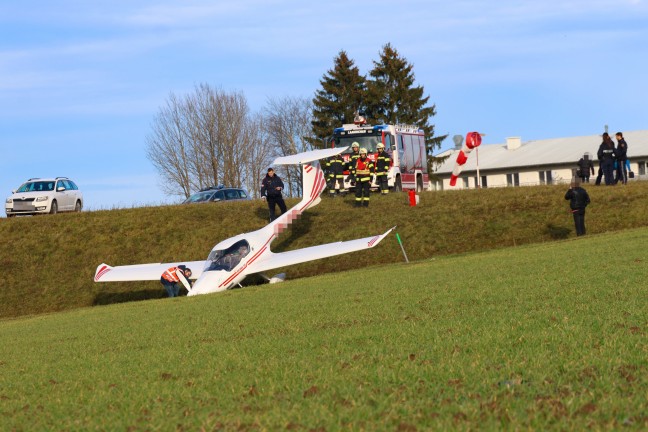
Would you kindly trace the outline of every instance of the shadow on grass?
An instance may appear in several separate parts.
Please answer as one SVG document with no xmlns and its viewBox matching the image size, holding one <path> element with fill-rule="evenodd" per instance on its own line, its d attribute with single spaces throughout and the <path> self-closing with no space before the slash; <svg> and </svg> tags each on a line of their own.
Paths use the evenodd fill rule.
<svg viewBox="0 0 648 432">
<path fill-rule="evenodd" d="M 569 234 L 571 233 L 571 229 L 567 227 L 555 225 L 551 223 L 546 225 L 546 230 L 549 236 L 553 239 L 564 239 L 568 238 Z"/>
<path fill-rule="evenodd" d="M 143 290 L 128 292 L 106 292 L 97 294 L 93 302 L 93 305 L 106 305 L 130 302 L 135 301 L 157 299 L 168 297 L 162 286 L 159 290 Z M 184 295 L 186 295 L 186 290 L 184 290 Z M 179 295 L 183 295 L 182 291 Z"/>
<path fill-rule="evenodd" d="M 270 223 L 269 216 L 269 210 L 267 206 L 268 205 L 265 206 L 256 208 L 254 212 L 255 216 L 260 219 L 265 221 L 266 223 Z"/>
<path fill-rule="evenodd" d="M 308 235 L 311 230 L 312 224 L 312 218 L 310 213 L 302 213 L 298 221 L 294 221 L 289 227 L 290 235 L 281 235 L 277 241 L 276 246 L 272 247 L 272 251 L 279 252 L 289 250 L 293 243 L 304 235 Z"/>
</svg>

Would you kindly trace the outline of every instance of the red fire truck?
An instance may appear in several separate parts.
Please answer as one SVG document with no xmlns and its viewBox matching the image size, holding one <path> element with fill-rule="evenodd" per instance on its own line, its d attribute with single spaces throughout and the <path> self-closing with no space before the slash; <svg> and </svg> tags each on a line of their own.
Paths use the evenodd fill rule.
<svg viewBox="0 0 648 432">
<path fill-rule="evenodd" d="M 341 155 L 347 163 L 351 152 L 351 146 L 353 142 L 358 142 L 361 148 L 367 148 L 368 157 L 375 162 L 377 152 L 376 145 L 382 142 L 392 161 L 388 174 L 388 183 L 391 190 L 399 192 L 405 189 L 413 189 L 419 192 L 428 187 L 427 157 L 424 131 L 416 126 L 399 124 L 395 125 L 379 125 L 373 126 L 364 124 L 360 122 L 360 124 L 347 124 L 335 129 L 332 139 L 332 147 L 350 147 Z M 348 171 L 345 171 L 345 187 L 351 188 L 348 177 Z M 372 182 L 372 188 L 377 188 L 376 184 Z"/>
</svg>

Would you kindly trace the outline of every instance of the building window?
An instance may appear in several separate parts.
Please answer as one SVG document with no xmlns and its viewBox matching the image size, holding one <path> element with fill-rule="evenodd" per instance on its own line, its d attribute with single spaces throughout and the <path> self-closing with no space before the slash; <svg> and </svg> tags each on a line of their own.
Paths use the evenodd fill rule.
<svg viewBox="0 0 648 432">
<path fill-rule="evenodd" d="M 507 186 L 519 186 L 519 173 L 513 173 L 511 174 L 507 174 Z"/>
<path fill-rule="evenodd" d="M 638 174 L 641 175 L 645 175 L 646 173 L 646 162 L 644 161 L 639 161 L 638 164 Z"/>
<path fill-rule="evenodd" d="M 478 177 L 474 177 L 475 187 L 475 188 L 479 188 L 479 187 L 483 188 L 487 188 L 487 176 L 481 176 L 481 183 L 478 183 Z"/>
<path fill-rule="evenodd" d="M 469 188 L 469 178 L 467 177 L 462 177 L 463 183 L 463 187 L 465 188 Z"/>
<path fill-rule="evenodd" d="M 539 178 L 540 184 L 552 184 L 552 175 L 551 171 L 540 171 L 539 174 Z"/>
</svg>

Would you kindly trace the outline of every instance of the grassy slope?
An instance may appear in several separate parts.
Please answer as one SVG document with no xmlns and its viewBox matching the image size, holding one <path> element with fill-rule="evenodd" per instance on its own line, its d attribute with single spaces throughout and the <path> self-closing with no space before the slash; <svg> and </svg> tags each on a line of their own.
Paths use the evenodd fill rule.
<svg viewBox="0 0 648 432">
<path fill-rule="evenodd" d="M 25 218 L 0 219 L 0 264 L 4 270 L 3 288 L 0 292 L 0 318 L 65 310 L 92 305 L 162 297 L 164 293 L 158 282 L 96 284 L 92 281 L 96 266 L 103 262 L 113 265 L 203 259 L 214 244 L 227 237 L 259 228 L 265 224 L 267 209 L 261 200 L 247 203 L 154 207 Z M 369 210 L 352 208 L 353 199 L 324 199 L 320 205 L 311 210 L 272 246 L 278 251 L 378 234 L 396 224 L 411 261 L 437 256 L 550 241 L 568 231 L 573 237 L 573 222 L 564 198 L 565 186 L 534 187 L 422 193 L 420 207 L 408 208 L 405 194 L 394 194 L 384 197 L 374 195 Z M 588 233 L 593 234 L 648 225 L 648 182 L 636 182 L 624 187 L 587 187 L 593 201 L 586 218 Z M 394 237 L 390 236 L 373 250 L 285 268 L 291 278 L 401 261 L 402 255 Z"/>
<path fill-rule="evenodd" d="M 407 265 L 403 263 L 243 289 L 214 295 L 131 303 L 0 321 L 0 430 L 368 430 L 647 430 L 648 351 L 645 269 L 648 227 L 569 240 L 454 256 L 438 257 Z"/>
</svg>

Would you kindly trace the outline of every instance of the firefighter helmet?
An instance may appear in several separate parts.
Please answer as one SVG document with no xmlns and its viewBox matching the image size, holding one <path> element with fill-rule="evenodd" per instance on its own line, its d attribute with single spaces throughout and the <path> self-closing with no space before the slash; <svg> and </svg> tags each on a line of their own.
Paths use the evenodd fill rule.
<svg viewBox="0 0 648 432">
<path fill-rule="evenodd" d="M 360 146 L 358 142 L 353 142 L 352 144 L 352 148 L 359 148 Z"/>
<path fill-rule="evenodd" d="M 366 155 L 367 154 L 367 150 L 366 148 L 362 148 L 359 150 L 359 154 L 362 155 L 362 154 Z"/>
<path fill-rule="evenodd" d="M 377 144 L 377 149 L 384 149 L 385 147 L 383 143 L 382 142 Z"/>
</svg>

